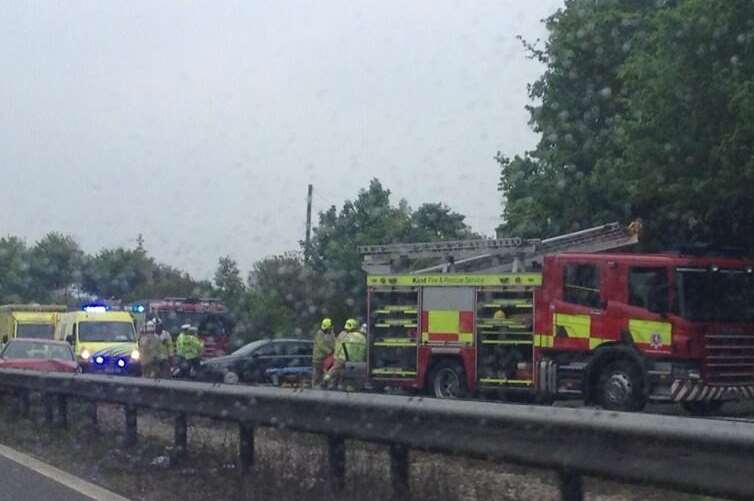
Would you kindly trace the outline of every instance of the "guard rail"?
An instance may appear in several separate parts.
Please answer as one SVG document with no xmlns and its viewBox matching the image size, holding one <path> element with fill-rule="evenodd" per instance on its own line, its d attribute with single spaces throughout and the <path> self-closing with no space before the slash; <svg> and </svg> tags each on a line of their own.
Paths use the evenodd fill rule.
<svg viewBox="0 0 754 501">
<path fill-rule="evenodd" d="M 582 475 L 672 489 L 689 493 L 744 499 L 754 499 L 754 427 L 749 423 L 642 414 L 619 413 L 584 408 L 578 409 L 515 405 L 472 401 L 449 401 L 398 396 L 224 385 L 179 381 L 93 375 L 73 375 L 0 369 L 0 387 L 16 393 L 22 414 L 28 414 L 30 393 L 41 393 L 47 421 L 67 426 L 67 402 L 70 398 L 123 405 L 125 410 L 125 439 L 130 445 L 137 440 L 137 409 L 151 409 L 175 413 L 175 449 L 185 452 L 187 416 L 200 416 L 239 423 L 239 461 L 242 471 L 247 471 L 254 463 L 254 429 L 261 426 L 327 436 L 329 474 L 334 489 L 341 489 L 345 481 L 345 440 L 357 440 L 388 445 L 392 488 L 397 499 L 409 496 L 409 451 L 418 450 L 516 464 L 558 472 L 562 500 L 582 500 Z"/>
</svg>

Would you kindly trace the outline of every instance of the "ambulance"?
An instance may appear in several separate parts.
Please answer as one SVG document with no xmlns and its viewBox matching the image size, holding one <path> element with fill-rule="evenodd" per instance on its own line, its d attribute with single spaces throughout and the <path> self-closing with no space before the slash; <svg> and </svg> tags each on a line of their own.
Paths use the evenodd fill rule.
<svg viewBox="0 0 754 501">
<path fill-rule="evenodd" d="M 79 311 L 60 314 L 55 334 L 56 339 L 65 340 L 72 345 L 78 361 L 84 372 L 126 375 L 140 375 L 141 370 L 137 336 L 133 318 L 127 311 L 111 311 L 107 305 L 86 305 Z"/>
</svg>

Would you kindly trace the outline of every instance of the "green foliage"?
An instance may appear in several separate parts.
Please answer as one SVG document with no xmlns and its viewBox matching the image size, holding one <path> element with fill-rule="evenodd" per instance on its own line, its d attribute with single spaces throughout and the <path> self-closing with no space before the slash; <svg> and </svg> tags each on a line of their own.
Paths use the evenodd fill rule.
<svg viewBox="0 0 754 501">
<path fill-rule="evenodd" d="M 499 152 L 497 158 L 501 168 L 500 188 L 505 200 L 503 232 L 525 236 L 551 235 L 607 221 L 642 218 L 648 231 L 645 238 L 651 246 L 680 241 L 705 240 L 754 246 L 752 119 L 754 115 L 752 33 L 754 26 L 754 3 L 742 0 L 593 2 L 571 1 L 545 21 L 550 34 L 543 50 L 529 45 L 530 54 L 546 64 L 545 74 L 530 87 L 532 127 L 543 136 L 535 149 L 510 159 Z"/>
<path fill-rule="evenodd" d="M 239 269 L 236 262 L 229 256 L 219 258 L 218 267 L 214 276 L 214 284 L 216 292 L 226 305 L 232 310 L 237 310 L 245 292 L 245 286 Z"/>
<path fill-rule="evenodd" d="M 9 236 L 0 238 L 0 303 L 15 303 L 20 302 L 31 295 L 32 283 L 28 273 L 29 265 L 29 251 L 24 241 L 16 237 Z"/>
<path fill-rule="evenodd" d="M 355 199 L 345 201 L 339 211 L 334 206 L 320 213 L 307 254 L 309 262 L 304 262 L 303 253 L 267 258 L 257 263 L 251 273 L 244 303 L 237 313 L 238 329 L 245 340 L 268 336 L 309 336 L 314 332 L 322 317 L 330 316 L 339 330 L 350 317 L 365 318 L 365 276 L 362 270 L 358 246 L 369 244 L 463 239 L 476 236 L 464 222 L 464 217 L 442 204 L 425 204 L 414 211 L 403 201 L 391 203 L 390 192 L 375 178 L 367 188 L 359 191 Z"/>
<path fill-rule="evenodd" d="M 207 282 L 197 282 L 186 273 L 166 265 L 155 262 L 142 247 L 135 249 L 104 249 L 94 256 L 86 255 L 72 237 L 50 232 L 30 249 L 23 240 L 13 236 L 0 238 L 0 303 L 29 302 L 47 303 L 68 301 L 73 305 L 77 300 L 68 294 L 74 288 L 104 298 L 129 300 L 170 296 L 201 296 L 209 294 L 213 287 Z"/>
<path fill-rule="evenodd" d="M 120 298 L 128 300 L 137 298 L 132 296 L 135 290 L 141 289 L 152 280 L 152 271 L 155 263 L 143 250 L 137 249 L 136 250 L 117 248 L 103 250 L 93 257 L 89 259 L 83 273 L 82 285 L 85 290 L 102 298 Z"/>
<path fill-rule="evenodd" d="M 71 236 L 53 232 L 46 235 L 31 249 L 29 271 L 36 289 L 51 292 L 66 288 L 80 279 L 80 270 L 84 259 L 84 255 L 79 246 Z"/>
</svg>

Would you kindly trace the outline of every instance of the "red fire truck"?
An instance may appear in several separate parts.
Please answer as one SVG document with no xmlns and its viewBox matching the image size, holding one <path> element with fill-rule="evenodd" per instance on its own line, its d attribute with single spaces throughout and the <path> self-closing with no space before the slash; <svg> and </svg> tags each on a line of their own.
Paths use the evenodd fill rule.
<svg viewBox="0 0 754 501">
<path fill-rule="evenodd" d="M 204 342 L 205 348 L 203 355 L 206 358 L 227 355 L 229 347 L 229 340 L 233 325 L 228 313 L 227 307 L 217 299 L 209 298 L 190 298 L 168 297 L 163 299 L 142 300 L 131 305 L 131 310 L 137 320 L 137 326 L 141 327 L 147 319 L 159 318 L 165 328 L 175 337 L 179 332 L 182 325 L 189 324 L 198 328 L 198 333 Z"/>
<path fill-rule="evenodd" d="M 363 249 L 366 269 L 378 269 L 367 276 L 369 328 L 368 371 L 372 384 L 425 390 L 438 397 L 456 397 L 479 393 L 528 396 L 544 401 L 572 397 L 618 410 L 640 410 L 647 401 L 680 402 L 688 411 L 702 413 L 719 408 L 726 399 L 754 399 L 754 261 L 724 257 L 709 257 L 672 253 L 664 254 L 602 253 L 637 240 L 631 233 L 610 225 L 549 241 L 477 243 L 477 257 L 454 258 L 452 243 L 439 252 L 449 258 L 443 266 L 451 273 L 389 273 L 384 269 L 399 266 L 414 252 L 425 260 L 434 249 L 411 246 Z M 468 269 L 484 260 L 483 272 Z M 577 248 L 588 252 L 562 252 Z M 534 273 L 520 268 L 536 268 Z"/>
</svg>

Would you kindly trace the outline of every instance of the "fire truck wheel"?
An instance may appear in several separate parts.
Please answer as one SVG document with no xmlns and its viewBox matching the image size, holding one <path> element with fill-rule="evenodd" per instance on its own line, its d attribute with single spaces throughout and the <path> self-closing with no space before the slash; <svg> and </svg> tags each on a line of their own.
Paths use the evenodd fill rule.
<svg viewBox="0 0 754 501">
<path fill-rule="evenodd" d="M 223 382 L 226 384 L 238 384 L 239 380 L 239 378 L 238 374 L 232 371 L 229 371 L 224 374 L 223 378 Z"/>
<path fill-rule="evenodd" d="M 609 410 L 628 411 L 640 411 L 646 403 L 642 390 L 642 379 L 640 370 L 635 364 L 625 360 L 618 360 L 605 366 L 600 374 L 598 388 L 599 401 L 603 407 Z"/>
<path fill-rule="evenodd" d="M 696 401 L 682 402 L 681 407 L 690 414 L 696 416 L 702 416 L 715 413 L 719 411 L 723 405 L 723 401 L 717 400 L 711 401 Z"/>
<path fill-rule="evenodd" d="M 429 377 L 430 386 L 432 393 L 436 398 L 447 399 L 461 398 L 466 396 L 467 392 L 465 377 L 465 373 L 462 366 L 458 363 L 453 361 L 442 361 L 435 366 L 432 370 Z"/>
</svg>

